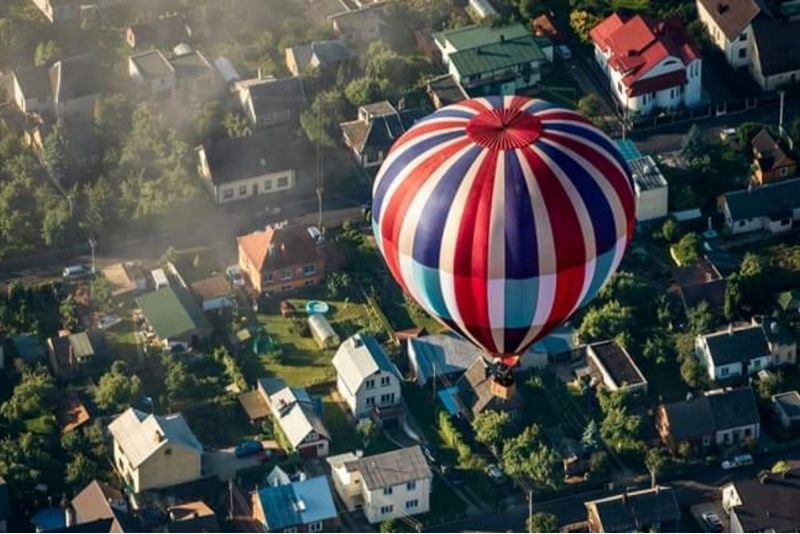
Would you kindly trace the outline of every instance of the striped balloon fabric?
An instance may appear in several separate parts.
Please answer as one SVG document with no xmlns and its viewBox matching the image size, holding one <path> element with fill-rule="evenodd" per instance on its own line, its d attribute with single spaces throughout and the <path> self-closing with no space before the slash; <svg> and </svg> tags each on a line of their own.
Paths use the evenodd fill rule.
<svg viewBox="0 0 800 534">
<path fill-rule="evenodd" d="M 629 168 L 611 140 L 580 114 L 541 100 L 509 96 L 472 99 L 442 108 L 418 122 L 396 141 L 376 177 L 373 192 L 373 225 L 376 242 L 390 270 L 403 289 L 431 315 L 491 355 L 509 363 L 592 299 L 618 266 L 634 229 L 635 194 Z"/>
</svg>

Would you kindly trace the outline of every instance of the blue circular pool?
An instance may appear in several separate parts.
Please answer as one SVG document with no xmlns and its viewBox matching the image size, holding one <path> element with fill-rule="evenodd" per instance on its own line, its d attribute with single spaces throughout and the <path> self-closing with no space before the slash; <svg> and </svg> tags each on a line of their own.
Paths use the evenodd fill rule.
<svg viewBox="0 0 800 534">
<path fill-rule="evenodd" d="M 307 303 L 306 308 L 306 312 L 309 314 L 324 314 L 328 313 L 329 309 L 329 305 L 324 301 L 312 300 Z"/>
</svg>

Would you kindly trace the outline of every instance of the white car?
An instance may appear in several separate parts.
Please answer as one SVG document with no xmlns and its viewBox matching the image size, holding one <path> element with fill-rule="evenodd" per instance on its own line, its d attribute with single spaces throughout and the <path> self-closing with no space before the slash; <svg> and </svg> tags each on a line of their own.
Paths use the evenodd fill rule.
<svg viewBox="0 0 800 534">
<path fill-rule="evenodd" d="M 244 276 L 240 268 L 236 265 L 232 265 L 226 269 L 226 273 L 229 279 L 234 286 L 241 287 L 245 285 L 245 281 Z"/>
<path fill-rule="evenodd" d="M 742 455 L 738 455 L 729 460 L 723 461 L 721 466 L 723 470 L 728 470 L 753 464 L 754 462 L 752 455 L 748 454 L 744 454 Z"/>
<path fill-rule="evenodd" d="M 491 464 L 486 467 L 486 473 L 493 482 L 497 484 L 502 484 L 505 480 L 505 475 L 501 469 L 495 464 Z"/>
<path fill-rule="evenodd" d="M 717 514 L 713 512 L 706 512 L 701 515 L 703 521 L 706 525 L 707 529 L 711 532 L 723 532 L 723 527 L 722 522 Z"/>
</svg>

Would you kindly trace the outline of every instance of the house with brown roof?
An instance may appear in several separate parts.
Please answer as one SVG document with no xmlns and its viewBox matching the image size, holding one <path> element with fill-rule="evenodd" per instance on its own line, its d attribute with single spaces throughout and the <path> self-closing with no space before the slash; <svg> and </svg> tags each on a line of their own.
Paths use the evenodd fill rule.
<svg viewBox="0 0 800 534">
<path fill-rule="evenodd" d="M 181 43 L 188 43 L 192 35 L 191 30 L 181 14 L 171 14 L 156 19 L 149 22 L 131 25 L 126 29 L 126 41 L 129 47 L 136 50 L 142 50 L 147 48 L 164 49 L 171 49 Z"/>
<path fill-rule="evenodd" d="M 772 136 L 768 129 L 762 128 L 753 138 L 750 143 L 752 152 L 752 181 L 757 185 L 763 185 L 767 183 L 777 182 L 795 176 L 797 168 L 797 162 L 786 153 L 780 143 L 780 139 Z"/>
<path fill-rule="evenodd" d="M 167 511 L 170 520 L 166 527 L 167 532 L 174 533 L 220 532 L 220 526 L 215 512 L 203 501 L 193 501 L 169 507 Z"/>
<path fill-rule="evenodd" d="M 350 11 L 340 13 L 327 17 L 337 35 L 341 40 L 348 44 L 367 44 L 376 40 L 380 39 L 382 31 L 386 24 L 383 18 L 383 4 L 378 4 Z"/>
<path fill-rule="evenodd" d="M 724 299 L 727 283 L 713 263 L 706 259 L 700 259 L 693 264 L 678 267 L 673 270 L 674 290 L 682 299 L 686 311 L 694 308 L 704 301 L 708 304 L 712 312 L 722 316 L 724 309 Z"/>
<path fill-rule="evenodd" d="M 508 413 L 513 420 L 523 405 L 521 397 L 518 393 L 515 385 L 508 387 L 504 387 L 497 382 L 493 376 L 491 368 L 482 358 L 478 358 L 467 370 L 461 378 L 456 382 L 453 400 L 458 405 L 461 412 L 467 419 L 471 420 L 483 411 L 488 410 Z"/>
<path fill-rule="evenodd" d="M 232 306 L 232 302 L 234 298 L 234 293 L 230 284 L 223 274 L 219 274 L 190 283 L 191 290 L 201 304 L 203 311 L 210 311 Z"/>
<path fill-rule="evenodd" d="M 90 416 L 87 409 L 74 392 L 71 392 L 61 397 L 56 414 L 56 421 L 61 430 L 62 434 L 68 433 L 78 428 L 90 420 Z"/>
<path fill-rule="evenodd" d="M 446 74 L 429 80 L 426 87 L 426 91 L 436 110 L 445 106 L 453 104 L 469 98 L 466 92 L 460 84 L 456 81 L 452 75 Z"/>
<path fill-rule="evenodd" d="M 761 10 L 756 0 L 695 0 L 699 19 L 707 29 L 711 42 L 724 53 L 728 63 L 735 68 L 748 66 L 751 60 L 751 43 L 753 39 L 752 23 Z"/>
<path fill-rule="evenodd" d="M 82 375 L 95 357 L 95 349 L 88 333 L 84 332 L 73 333 L 63 330 L 58 332 L 58 336 L 49 338 L 47 344 L 50 366 L 54 376 L 60 380 L 70 380 Z"/>
<path fill-rule="evenodd" d="M 131 514 L 129 506 L 124 494 L 116 488 L 98 480 L 94 480 L 81 490 L 72 500 L 67 513 L 72 515 L 72 526 L 80 527 L 85 524 L 85 530 L 77 530 L 75 531 L 121 533 L 142 531 L 142 527 L 135 516 Z M 101 530 L 89 529 L 89 523 L 96 528 L 102 526 Z"/>
<path fill-rule="evenodd" d="M 629 17 L 614 13 L 593 27 L 590 33 L 594 46 L 595 60 L 607 77 L 611 91 L 621 106 L 631 112 L 646 114 L 658 109 L 672 109 L 682 106 L 697 106 L 702 100 L 702 60 L 696 48 L 677 21 L 657 21 L 641 15 Z"/>
<path fill-rule="evenodd" d="M 675 492 L 672 487 L 657 486 L 649 489 L 633 491 L 585 502 L 587 514 L 588 531 L 594 533 L 636 532 L 678 532 L 681 512 Z"/>
<path fill-rule="evenodd" d="M 268 225 L 263 231 L 259 231 L 237 238 L 238 246 L 239 267 L 247 274 L 254 289 L 260 293 L 280 293 L 319 283 L 325 278 L 325 259 L 316 241 L 308 232 L 306 228 L 298 226 L 290 226 L 284 224 Z"/>
<path fill-rule="evenodd" d="M 563 44 L 566 42 L 566 38 L 562 32 L 557 27 L 549 13 L 544 13 L 531 20 L 531 27 L 534 35 L 538 37 L 545 37 L 555 44 Z"/>
</svg>

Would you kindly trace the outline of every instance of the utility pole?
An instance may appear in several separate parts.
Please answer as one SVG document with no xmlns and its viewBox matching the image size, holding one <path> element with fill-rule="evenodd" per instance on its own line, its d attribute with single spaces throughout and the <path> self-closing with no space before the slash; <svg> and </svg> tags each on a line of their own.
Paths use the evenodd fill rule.
<svg viewBox="0 0 800 534">
<path fill-rule="evenodd" d="M 323 171 L 324 173 L 323 165 L 322 146 L 321 146 L 323 127 L 322 116 L 323 100 L 318 98 L 319 107 L 318 108 L 318 126 L 319 132 L 316 149 L 317 151 L 317 185 L 316 192 L 318 200 L 318 223 L 317 227 L 321 234 L 323 231 L 322 221 L 323 213 L 323 200 L 324 186 Z"/>
<path fill-rule="evenodd" d="M 528 511 L 527 532 L 529 533 L 533 532 L 532 529 L 532 518 L 533 514 L 532 497 L 532 490 L 529 486 L 527 489 L 528 497 Z"/>
<path fill-rule="evenodd" d="M 91 270 L 92 274 L 96 274 L 95 257 L 95 251 L 96 241 L 94 238 L 90 237 L 88 240 L 89 245 L 91 249 Z"/>
</svg>

